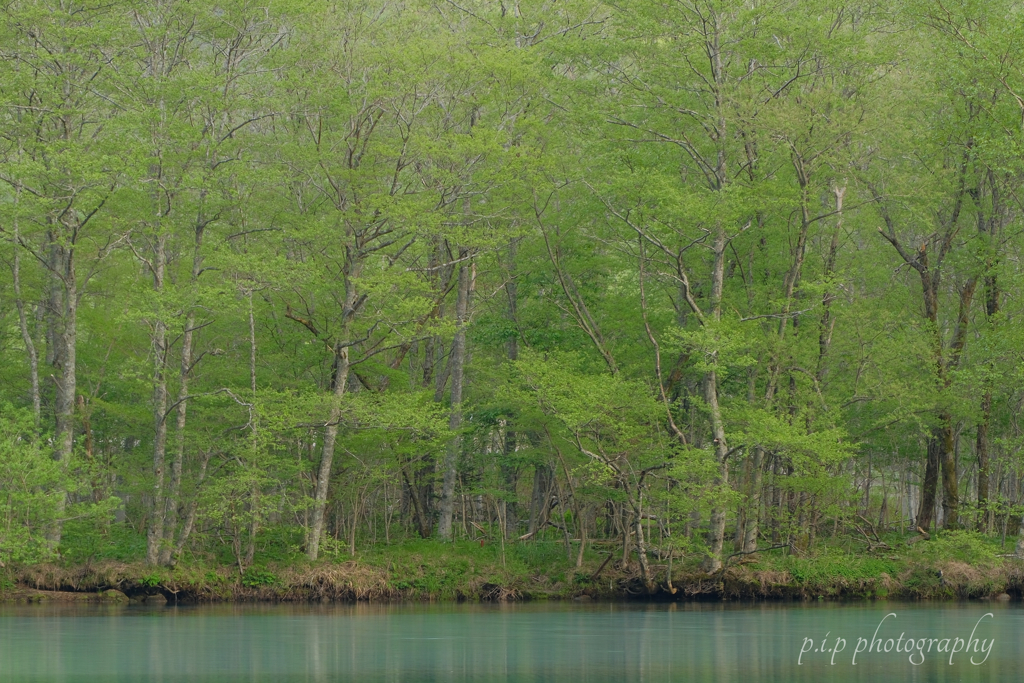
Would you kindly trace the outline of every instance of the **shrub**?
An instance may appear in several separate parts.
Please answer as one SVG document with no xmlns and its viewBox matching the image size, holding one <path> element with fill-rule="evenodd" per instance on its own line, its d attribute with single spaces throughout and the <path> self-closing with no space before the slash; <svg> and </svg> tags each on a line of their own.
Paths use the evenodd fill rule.
<svg viewBox="0 0 1024 683">
<path fill-rule="evenodd" d="M 244 573 L 240 581 L 244 587 L 255 588 L 278 585 L 280 582 L 278 578 L 275 574 L 264 568 L 256 567 L 249 567 Z"/>
<path fill-rule="evenodd" d="M 972 565 L 980 565 L 989 566 L 996 563 L 999 547 L 978 532 L 963 530 L 941 532 L 934 540 L 916 544 L 922 557 L 932 562 L 945 561 L 953 561 L 962 562 Z"/>
</svg>

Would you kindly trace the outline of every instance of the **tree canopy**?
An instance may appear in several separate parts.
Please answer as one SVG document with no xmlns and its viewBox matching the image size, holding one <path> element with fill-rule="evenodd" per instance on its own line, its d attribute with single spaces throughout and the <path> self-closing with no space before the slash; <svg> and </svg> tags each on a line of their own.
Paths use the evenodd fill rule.
<svg viewBox="0 0 1024 683">
<path fill-rule="evenodd" d="M 310 559 L 404 536 L 561 540 L 581 558 L 589 539 L 614 539 L 651 587 L 650 551 L 694 553 L 714 572 L 727 554 L 783 545 L 798 553 L 859 517 L 890 527 L 1018 531 L 1022 512 L 1022 312 L 1024 53 L 1020 2 L 641 0 L 629 3 L 340 0 L 325 2 L 6 0 L 0 10 L 0 264 L 0 561 L 28 562 L 74 553 L 115 526 L 145 540 L 147 563 L 171 566 L 187 555 L 228 554 L 241 570 L 255 563 L 271 535 Z"/>
</svg>

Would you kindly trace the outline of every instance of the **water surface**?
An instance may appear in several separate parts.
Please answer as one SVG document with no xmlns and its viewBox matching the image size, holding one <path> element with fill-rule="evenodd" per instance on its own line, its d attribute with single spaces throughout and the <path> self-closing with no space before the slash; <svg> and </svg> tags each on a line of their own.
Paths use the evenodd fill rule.
<svg viewBox="0 0 1024 683">
<path fill-rule="evenodd" d="M 1024 610 L 1019 605 L 984 602 L 958 603 L 899 603 L 871 602 L 850 605 L 777 603 L 603 604 L 262 606 L 121 607 L 117 606 L 11 606 L 0 608 L 0 681 L 211 683 L 254 681 L 271 683 L 356 681 L 360 683 L 469 682 L 513 681 L 526 683 L 715 681 L 721 683 L 1010 681 L 1024 676 Z M 933 650 L 912 655 L 896 653 L 912 638 Z M 882 651 L 861 652 L 852 663 L 859 639 L 877 640 Z M 974 630 L 974 653 L 934 651 L 955 649 L 957 637 L 966 645 Z"/>
</svg>

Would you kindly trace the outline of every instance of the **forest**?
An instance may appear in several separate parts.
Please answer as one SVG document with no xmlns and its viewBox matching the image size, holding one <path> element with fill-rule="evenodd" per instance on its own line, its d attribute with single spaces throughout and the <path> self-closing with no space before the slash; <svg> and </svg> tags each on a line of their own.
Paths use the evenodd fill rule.
<svg viewBox="0 0 1024 683">
<path fill-rule="evenodd" d="M 3 0 L 0 20 L 0 558 L 5 566 L 111 557 L 157 567 L 220 562 L 242 574 L 267 562 L 341 562 L 371 549 L 407 543 L 478 543 L 504 549 L 547 543 L 578 568 L 602 546 L 653 588 L 664 560 L 695 563 L 711 574 L 732 558 L 767 551 L 800 558 L 841 542 L 852 553 L 945 533 L 1014 547 L 1024 513 L 1024 277 L 1024 4 L 1012 0 L 288 0 Z"/>
</svg>

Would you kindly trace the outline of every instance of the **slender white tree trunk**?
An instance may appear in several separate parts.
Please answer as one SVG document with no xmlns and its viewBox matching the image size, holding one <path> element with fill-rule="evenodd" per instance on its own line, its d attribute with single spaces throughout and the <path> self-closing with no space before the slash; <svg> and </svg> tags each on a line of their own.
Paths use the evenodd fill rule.
<svg viewBox="0 0 1024 683">
<path fill-rule="evenodd" d="M 471 278 L 472 265 L 464 260 L 459 266 L 456 308 L 456 329 L 449 363 L 451 370 L 451 410 L 449 424 L 450 429 L 456 433 L 450 441 L 446 450 L 443 469 L 444 474 L 440 504 L 440 514 L 438 534 L 443 540 L 450 540 L 452 536 L 454 509 L 454 495 L 459 451 L 461 447 L 461 437 L 457 432 L 461 428 L 462 418 L 463 379 L 466 350 L 466 327 L 471 285 Z M 458 258 L 463 259 L 468 256 L 468 250 L 460 249 Z"/>
<path fill-rule="evenodd" d="M 723 488 L 728 484 L 727 446 L 725 436 L 724 424 L 718 398 L 717 372 L 713 368 L 705 376 L 705 398 L 710 414 L 715 458 L 718 466 L 718 471 L 715 483 L 716 487 Z M 724 541 L 727 506 L 723 501 L 715 501 L 711 514 L 708 538 L 708 553 L 704 565 L 705 570 L 709 572 L 718 571 L 721 567 L 721 558 Z M 720 225 L 717 230 L 714 244 L 715 256 L 712 274 L 711 317 L 717 323 L 721 317 L 721 303 L 724 280 L 724 270 L 726 239 L 724 227 Z M 712 366 L 717 360 L 717 352 L 711 359 Z"/>
<path fill-rule="evenodd" d="M 154 389 L 153 415 L 154 429 L 153 471 L 154 475 L 152 512 L 147 531 L 147 544 L 146 563 L 152 565 L 159 564 L 164 537 L 165 504 L 164 497 L 164 470 L 166 457 L 167 417 L 168 396 L 166 375 L 167 361 L 167 342 L 166 325 L 163 319 L 163 311 L 157 310 L 152 340 L 152 348 L 154 367 L 153 383 Z M 152 265 L 155 291 L 159 297 L 163 290 L 165 273 L 166 251 L 166 237 L 157 234 Z"/>
<path fill-rule="evenodd" d="M 334 452 L 342 414 L 342 399 L 346 393 L 350 368 L 349 341 L 352 331 L 352 319 L 355 315 L 357 296 L 354 279 L 358 276 L 359 264 L 350 261 L 350 270 L 345 279 L 346 293 L 343 321 L 342 341 L 335 346 L 335 362 L 334 383 L 328 420 L 325 430 L 321 458 L 318 469 L 310 527 L 307 542 L 307 556 L 312 562 L 318 558 L 320 541 L 322 537 L 330 476 L 332 471 Z"/>
<path fill-rule="evenodd" d="M 13 283 L 15 298 L 15 302 L 19 317 L 19 326 L 29 359 L 31 388 L 31 396 L 35 423 L 38 428 L 40 422 L 41 406 L 38 365 L 38 356 L 35 344 L 28 327 L 24 301 L 21 288 L 20 267 L 20 238 L 18 218 L 15 213 L 13 228 L 14 253 L 13 258 Z M 15 204 L 17 208 L 21 190 L 20 186 L 16 189 Z"/>
</svg>

